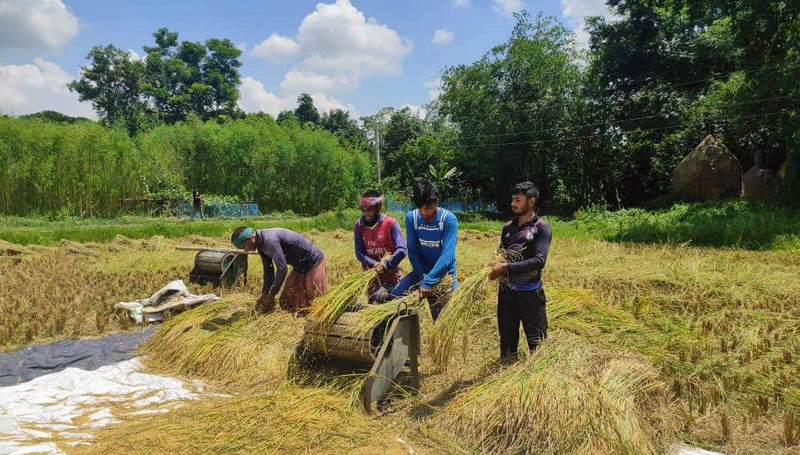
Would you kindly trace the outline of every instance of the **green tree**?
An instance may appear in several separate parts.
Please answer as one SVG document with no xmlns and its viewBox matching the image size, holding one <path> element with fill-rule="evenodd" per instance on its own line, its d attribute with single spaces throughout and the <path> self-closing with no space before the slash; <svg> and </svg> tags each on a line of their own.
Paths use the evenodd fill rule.
<svg viewBox="0 0 800 455">
<path fill-rule="evenodd" d="M 392 158 L 392 151 L 399 150 L 404 143 L 415 140 L 422 134 L 424 127 L 424 121 L 407 107 L 397 111 L 393 111 L 387 123 L 383 137 L 382 146 L 387 152 L 386 168 L 390 168 L 396 165 Z"/>
<path fill-rule="evenodd" d="M 290 110 L 283 110 L 281 111 L 280 111 L 276 119 L 277 122 L 280 123 L 287 121 L 297 121 L 297 119 L 294 113 L 294 111 Z"/>
<path fill-rule="evenodd" d="M 462 173 L 455 166 L 448 168 L 444 166 L 438 169 L 431 163 L 428 170 L 428 177 L 435 183 L 442 193 L 443 198 L 448 198 L 453 196 L 456 194 L 457 182 Z"/>
<path fill-rule="evenodd" d="M 321 120 L 318 111 L 314 105 L 312 97 L 308 93 L 303 93 L 298 96 L 297 101 L 298 105 L 294 112 L 295 117 L 302 123 L 311 123 L 315 125 L 319 125 Z"/>
<path fill-rule="evenodd" d="M 206 85 L 211 87 L 210 96 L 211 105 L 210 114 L 215 117 L 222 115 L 232 117 L 241 116 L 236 105 L 240 95 L 238 88 L 241 82 L 239 70 L 242 64 L 239 59 L 241 52 L 230 39 L 211 38 L 205 44 L 208 52 L 203 61 L 203 72 L 202 79 Z M 202 86 L 200 92 L 206 91 Z M 206 99 L 201 94 L 200 99 Z"/>
<path fill-rule="evenodd" d="M 132 136 L 147 123 L 174 123 L 185 120 L 191 115 L 204 119 L 236 118 L 244 115 L 237 107 L 240 81 L 241 53 L 230 40 L 213 38 L 208 40 L 204 44 L 186 41 L 178 42 L 178 33 L 162 27 L 153 34 L 155 45 L 143 47 L 147 54 L 143 62 L 133 60 L 128 53 L 111 45 L 93 48 L 87 57 L 92 64 L 81 67 L 81 78 L 69 84 L 70 88 L 78 93 L 81 100 L 91 101 L 105 125 L 123 124 Z"/>
<path fill-rule="evenodd" d="M 141 83 L 144 76 L 144 64 L 131 58 L 129 53 L 112 45 L 93 47 L 87 55 L 90 65 L 81 66 L 81 78 L 68 84 L 69 89 L 79 94 L 80 101 L 90 101 L 104 125 L 123 125 L 131 136 L 138 131 L 147 111 L 147 106 L 141 92 Z"/>
<path fill-rule="evenodd" d="M 442 76 L 442 92 L 438 101 L 438 111 L 460 127 L 460 142 L 456 150 L 455 164 L 461 170 L 468 185 L 499 202 L 498 207 L 506 207 L 508 187 L 521 180 L 532 180 L 538 183 L 545 204 L 564 206 L 577 203 L 565 182 L 565 168 L 574 144 L 558 143 L 563 134 L 575 120 L 575 113 L 580 105 L 581 69 L 570 31 L 550 18 L 539 16 L 532 22 L 527 13 L 517 14 L 517 22 L 508 41 L 494 48 L 476 63 L 446 68 Z"/>
<path fill-rule="evenodd" d="M 753 0 L 646 1 L 612 0 L 608 4 L 615 8 L 620 17 L 611 22 L 598 17 L 588 21 L 591 38 L 591 58 L 586 79 L 587 96 L 605 117 L 615 122 L 615 130 L 609 139 L 618 151 L 622 182 L 621 199 L 624 204 L 638 204 L 670 191 L 672 172 L 676 164 L 709 132 L 720 138 L 748 169 L 759 154 L 763 165 L 776 169 L 795 148 L 793 134 L 797 129 L 797 119 L 788 112 L 797 109 L 798 46 L 800 3 L 784 1 L 764 2 Z"/>
<path fill-rule="evenodd" d="M 344 145 L 348 145 L 354 148 L 364 151 L 368 150 L 369 146 L 364 130 L 358 125 L 357 121 L 351 118 L 349 112 L 341 109 L 333 109 L 323 114 L 320 123 L 323 129 L 328 131 L 340 138 L 340 142 Z"/>
<path fill-rule="evenodd" d="M 349 112 L 341 109 L 333 109 L 324 113 L 323 113 L 320 124 L 324 129 L 337 136 L 346 137 L 351 137 L 363 135 L 362 131 L 355 120 L 350 118 Z"/>
<path fill-rule="evenodd" d="M 241 63 L 238 59 L 241 53 L 230 40 L 213 38 L 208 40 L 204 44 L 188 41 L 178 42 L 178 33 L 162 28 L 153 34 L 156 46 L 144 46 L 146 56 L 146 76 L 143 86 L 143 91 L 153 106 L 160 121 L 173 123 L 184 120 L 191 114 L 203 119 L 215 119 L 221 116 L 236 117 L 241 115 L 236 105 L 239 95 L 238 87 L 241 81 L 239 71 Z"/>
</svg>

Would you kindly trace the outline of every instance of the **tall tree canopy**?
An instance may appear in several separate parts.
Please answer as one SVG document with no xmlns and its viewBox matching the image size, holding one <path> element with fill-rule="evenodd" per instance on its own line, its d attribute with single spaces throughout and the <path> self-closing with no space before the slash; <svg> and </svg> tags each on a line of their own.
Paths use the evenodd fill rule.
<svg viewBox="0 0 800 455">
<path fill-rule="evenodd" d="M 155 45 L 142 47 L 147 54 L 143 61 L 134 60 L 130 54 L 111 45 L 93 48 L 87 56 L 91 65 L 81 66 L 81 78 L 71 83 L 70 88 L 78 93 L 81 100 L 91 101 L 103 121 L 108 124 L 123 123 L 133 135 L 140 128 L 145 117 L 149 117 L 152 123 L 173 123 L 185 120 L 190 114 L 205 119 L 242 116 L 236 105 L 240 95 L 238 89 L 241 81 L 239 72 L 241 51 L 228 39 L 209 38 L 204 44 L 188 41 L 178 42 L 178 33 L 162 27 L 153 34 Z"/>
<path fill-rule="evenodd" d="M 308 122 L 316 125 L 320 125 L 320 116 L 318 110 L 314 105 L 312 97 L 308 93 L 303 93 L 298 96 L 297 101 L 298 105 L 294 112 L 295 117 L 302 123 Z"/>
</svg>

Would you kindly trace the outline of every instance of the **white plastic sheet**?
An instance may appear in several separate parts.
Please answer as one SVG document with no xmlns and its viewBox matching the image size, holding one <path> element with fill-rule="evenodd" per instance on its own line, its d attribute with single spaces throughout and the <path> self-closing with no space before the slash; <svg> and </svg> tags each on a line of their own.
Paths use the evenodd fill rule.
<svg viewBox="0 0 800 455">
<path fill-rule="evenodd" d="M 724 455 L 720 453 L 697 448 L 685 447 L 679 447 L 676 451 L 678 455 Z"/>
<path fill-rule="evenodd" d="M 89 371 L 72 368 L 43 376 L 22 384 L 0 388 L 0 455 L 14 455 L 36 453 L 63 454 L 54 443 L 41 441 L 57 436 L 61 439 L 67 439 L 69 444 L 83 444 L 90 442 L 92 430 L 115 422 L 119 416 L 113 412 L 128 414 L 166 412 L 180 402 L 199 398 L 202 391 L 202 382 L 187 383 L 174 378 L 137 372 L 142 367 L 137 358 Z M 75 423 L 79 418 L 82 424 Z"/>
</svg>

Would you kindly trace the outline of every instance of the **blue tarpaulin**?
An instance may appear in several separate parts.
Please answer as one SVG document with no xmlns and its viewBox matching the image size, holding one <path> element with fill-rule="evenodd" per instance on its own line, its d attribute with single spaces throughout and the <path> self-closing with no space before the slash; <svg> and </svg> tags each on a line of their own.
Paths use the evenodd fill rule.
<svg viewBox="0 0 800 455">
<path fill-rule="evenodd" d="M 0 353 L 0 387 L 10 386 L 24 382 L 46 374 L 53 373 L 71 367 L 87 370 L 94 370 L 102 366 L 109 365 L 135 357 L 138 347 L 154 334 L 158 327 L 152 326 L 146 329 L 134 332 L 120 332 L 97 339 L 69 340 L 46 344 L 34 344 L 19 350 L 6 353 Z"/>
<path fill-rule="evenodd" d="M 211 203 L 209 204 L 203 204 L 202 208 L 204 217 L 214 218 L 215 217 L 241 217 L 258 216 L 259 212 L 258 205 L 250 203 L 246 204 L 220 203 Z M 178 217 L 183 218 L 191 218 L 193 215 L 193 205 L 187 202 L 178 204 Z M 194 215 L 199 218 L 199 214 Z"/>
<path fill-rule="evenodd" d="M 484 212 L 497 212 L 496 204 L 482 201 L 444 200 L 440 202 L 439 206 L 455 213 Z M 387 199 L 388 210 L 399 212 L 407 212 L 416 208 L 412 202 L 400 202 L 389 199 Z"/>
</svg>

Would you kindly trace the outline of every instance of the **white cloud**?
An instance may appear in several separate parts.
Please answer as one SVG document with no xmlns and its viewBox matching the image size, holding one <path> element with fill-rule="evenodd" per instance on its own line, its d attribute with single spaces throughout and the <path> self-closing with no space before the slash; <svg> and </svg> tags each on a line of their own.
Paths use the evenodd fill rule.
<svg viewBox="0 0 800 455">
<path fill-rule="evenodd" d="M 410 104 L 405 104 L 400 107 L 400 110 L 407 108 L 415 115 L 421 119 L 425 119 L 427 115 L 427 110 L 423 107 L 418 105 Z"/>
<path fill-rule="evenodd" d="M 305 71 L 291 70 L 286 73 L 284 80 L 279 84 L 282 91 L 290 93 L 333 92 L 350 92 L 353 88 L 347 78 L 340 76 L 331 76 L 310 71 Z"/>
<path fill-rule="evenodd" d="M 334 4 L 319 3 L 314 10 L 303 18 L 294 37 L 282 36 L 274 33 L 251 51 L 252 55 L 275 61 L 294 59 L 292 66 L 280 84 L 278 92 L 267 90 L 262 83 L 250 77 L 243 79 L 241 107 L 247 111 L 263 111 L 275 114 L 283 109 L 294 109 L 298 93 L 310 93 L 314 99 L 315 104 L 321 112 L 335 107 L 351 111 L 352 116 L 356 116 L 354 107 L 333 97 L 331 93 L 349 93 L 357 90 L 363 78 L 381 75 L 396 75 L 402 73 L 404 57 L 412 51 L 412 43 L 374 18 L 368 18 L 347 0 L 336 0 Z"/>
<path fill-rule="evenodd" d="M 0 0 L 0 48 L 30 48 L 55 50 L 77 35 L 79 30 L 77 18 L 68 10 L 61 0 Z"/>
<path fill-rule="evenodd" d="M 560 0 L 563 15 L 576 31 L 576 40 L 579 46 L 584 47 L 588 47 L 590 37 L 588 33 L 585 29 L 585 18 L 588 16 L 602 16 L 608 18 L 613 18 L 613 15 L 607 6 L 605 0 Z"/>
<path fill-rule="evenodd" d="M 252 54 L 257 57 L 263 58 L 275 62 L 279 62 L 295 55 L 301 50 L 296 40 L 273 33 L 270 37 L 254 47 Z"/>
<path fill-rule="evenodd" d="M 403 61 L 412 48 L 411 42 L 399 36 L 394 30 L 372 18 L 367 18 L 347 0 L 338 0 L 333 4 L 317 3 L 316 10 L 305 17 L 300 25 L 297 40 L 304 58 L 302 65 L 320 70 L 341 73 L 356 81 L 363 76 L 401 74 Z"/>
<path fill-rule="evenodd" d="M 451 4 L 451 8 L 456 10 L 461 9 L 468 8 L 472 5 L 471 0 L 452 0 Z"/>
<path fill-rule="evenodd" d="M 281 99 L 273 93 L 266 90 L 261 82 L 249 76 L 242 78 L 240 89 L 241 94 L 239 102 L 239 107 L 246 112 L 266 112 L 275 115 L 285 108 Z"/>
<path fill-rule="evenodd" d="M 279 96 L 267 90 L 261 82 L 247 75 L 242 80 L 239 107 L 246 112 L 265 112 L 275 116 L 282 110 L 292 110 L 296 108 L 296 98 L 299 93 L 284 93 Z M 340 101 L 322 92 L 310 92 L 315 105 L 320 113 L 335 109 L 342 109 L 350 112 L 352 118 L 357 118 L 359 114 L 355 107 L 351 104 Z"/>
<path fill-rule="evenodd" d="M 278 61 L 297 55 L 302 56 L 299 66 L 306 69 L 346 75 L 351 81 L 356 82 L 363 77 L 377 75 L 393 75 L 402 73 L 402 64 L 405 57 L 413 47 L 410 41 L 399 36 L 397 32 L 373 18 L 366 18 L 363 13 L 353 6 L 349 0 L 338 0 L 333 4 L 320 3 L 316 5 L 316 9 L 305 17 L 300 24 L 296 38 L 285 37 L 275 33 L 253 49 L 252 55 Z"/>
<path fill-rule="evenodd" d="M 441 29 L 437 29 L 434 34 L 432 41 L 433 44 L 443 44 L 441 45 L 447 44 L 453 41 L 454 37 L 453 32 L 446 29 L 445 27 Z"/>
<path fill-rule="evenodd" d="M 429 88 L 429 95 L 431 102 L 437 99 L 441 93 L 441 82 L 442 84 L 441 78 L 435 78 L 437 79 L 426 81 L 423 85 Z"/>
<path fill-rule="evenodd" d="M 560 0 L 563 15 L 568 18 L 577 18 L 582 19 L 587 16 L 605 16 L 610 13 L 606 4 L 606 0 Z"/>
<path fill-rule="evenodd" d="M 45 110 L 54 110 L 69 115 L 97 118 L 89 102 L 80 102 L 76 93 L 70 92 L 66 85 L 74 78 L 59 65 L 36 57 L 34 64 L 12 65 L 0 65 L 0 111 L 7 114 L 22 115 Z"/>
<path fill-rule="evenodd" d="M 134 50 L 131 49 L 127 51 L 131 59 L 138 61 L 144 60 L 143 59 L 143 57 L 138 53 Z"/>
<path fill-rule="evenodd" d="M 247 43 L 245 42 L 241 42 L 236 45 L 236 48 L 242 52 L 243 53 L 245 52 L 247 47 Z"/>
<path fill-rule="evenodd" d="M 521 0 L 494 0 L 494 11 L 503 16 L 512 16 L 514 12 L 518 12 L 525 8 L 525 3 Z"/>
</svg>

